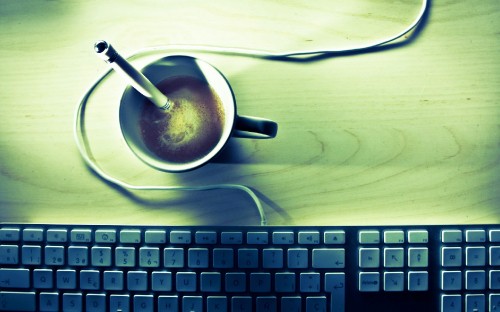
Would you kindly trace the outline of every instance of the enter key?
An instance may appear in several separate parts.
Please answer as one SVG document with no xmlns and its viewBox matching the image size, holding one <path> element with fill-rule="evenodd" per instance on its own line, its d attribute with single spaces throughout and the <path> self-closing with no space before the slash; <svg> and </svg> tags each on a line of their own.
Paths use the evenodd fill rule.
<svg viewBox="0 0 500 312">
<path fill-rule="evenodd" d="M 345 312 L 345 273 L 325 273 L 325 292 L 330 293 L 330 312 Z"/>
</svg>

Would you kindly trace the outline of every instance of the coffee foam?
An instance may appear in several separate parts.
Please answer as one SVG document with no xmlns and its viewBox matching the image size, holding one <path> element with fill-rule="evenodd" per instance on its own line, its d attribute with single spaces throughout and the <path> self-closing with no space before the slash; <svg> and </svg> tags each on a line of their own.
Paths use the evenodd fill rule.
<svg viewBox="0 0 500 312">
<path fill-rule="evenodd" d="M 140 123 L 141 133 L 146 146 L 159 157 L 170 162 L 183 163 L 188 163 L 201 158 L 206 155 L 216 146 L 222 135 L 224 120 L 224 112 L 221 100 L 218 96 L 206 82 L 187 76 L 170 78 L 158 85 L 159 89 L 167 95 L 173 103 L 168 111 L 160 110 L 149 103 L 145 104 Z"/>
</svg>

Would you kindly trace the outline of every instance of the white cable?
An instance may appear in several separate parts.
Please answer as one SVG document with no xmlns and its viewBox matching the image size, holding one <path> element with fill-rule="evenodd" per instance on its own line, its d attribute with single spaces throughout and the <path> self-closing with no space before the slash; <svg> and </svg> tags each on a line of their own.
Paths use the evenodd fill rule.
<svg viewBox="0 0 500 312">
<path fill-rule="evenodd" d="M 84 94 L 80 100 L 75 113 L 74 135 L 76 144 L 79 151 L 86 164 L 97 174 L 104 180 L 128 190 L 161 190 L 202 191 L 220 189 L 229 189 L 242 191 L 246 193 L 251 197 L 255 204 L 260 216 L 260 225 L 267 225 L 266 216 L 261 203 L 258 197 L 253 190 L 246 186 L 235 184 L 218 184 L 203 186 L 143 186 L 133 185 L 113 177 L 100 168 L 92 156 L 84 129 L 84 122 L 82 118 L 88 99 L 94 91 L 105 79 L 112 72 L 112 68 L 101 75 L 89 88 Z M 289 58 L 304 57 L 324 54 L 328 54 L 365 51 L 394 41 L 400 38 L 415 28 L 423 18 L 428 7 L 428 0 L 422 0 L 421 7 L 419 13 L 413 22 L 400 32 L 390 37 L 359 46 L 345 49 L 323 49 L 290 51 L 274 52 L 259 50 L 229 47 L 221 47 L 197 45 L 172 45 L 151 47 L 138 50 L 125 59 L 129 60 L 154 52 L 184 51 L 236 55 L 264 58 Z"/>
</svg>

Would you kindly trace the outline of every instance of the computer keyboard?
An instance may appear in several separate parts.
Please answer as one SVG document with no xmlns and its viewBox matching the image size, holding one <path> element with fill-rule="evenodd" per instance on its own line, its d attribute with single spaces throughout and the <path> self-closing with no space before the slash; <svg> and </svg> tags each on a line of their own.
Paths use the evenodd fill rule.
<svg viewBox="0 0 500 312">
<path fill-rule="evenodd" d="M 500 225 L 382 226 L 240 226 L 155 226 L 0 224 L 0 311 L 199 311 L 212 312 L 229 311 L 340 312 L 363 311 L 500 311 Z"/>
</svg>

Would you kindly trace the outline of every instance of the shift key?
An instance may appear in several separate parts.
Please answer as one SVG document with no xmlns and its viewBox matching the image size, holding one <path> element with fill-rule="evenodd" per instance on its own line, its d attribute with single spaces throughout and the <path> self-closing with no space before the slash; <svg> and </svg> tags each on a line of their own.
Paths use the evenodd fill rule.
<svg viewBox="0 0 500 312">
<path fill-rule="evenodd" d="M 35 292 L 18 292 L 0 291 L 0 311 L 36 311 Z"/>
</svg>

